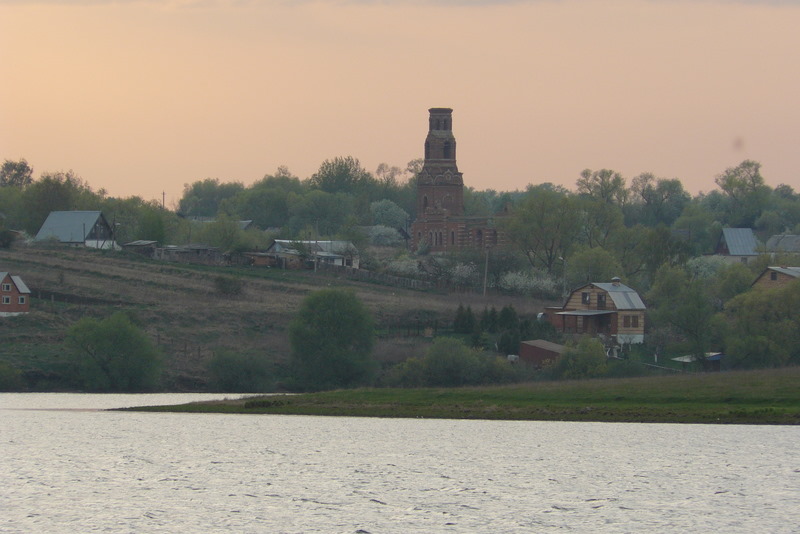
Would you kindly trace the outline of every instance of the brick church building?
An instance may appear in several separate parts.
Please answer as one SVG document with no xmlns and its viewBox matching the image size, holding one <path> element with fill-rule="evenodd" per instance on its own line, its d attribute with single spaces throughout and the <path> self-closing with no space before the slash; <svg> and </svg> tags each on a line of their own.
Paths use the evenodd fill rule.
<svg viewBox="0 0 800 534">
<path fill-rule="evenodd" d="M 464 216 L 463 178 L 456 165 L 456 142 L 452 129 L 452 108 L 430 108 L 429 129 L 425 143 L 423 167 L 417 178 L 417 218 L 411 226 L 412 249 L 416 251 L 444 252 L 467 248 L 481 248 L 493 247 L 504 243 L 503 235 L 496 226 L 493 218 Z"/>
</svg>

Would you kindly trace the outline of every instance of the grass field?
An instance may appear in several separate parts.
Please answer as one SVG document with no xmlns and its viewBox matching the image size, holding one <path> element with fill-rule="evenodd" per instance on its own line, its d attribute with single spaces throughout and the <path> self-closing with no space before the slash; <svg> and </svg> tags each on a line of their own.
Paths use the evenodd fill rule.
<svg viewBox="0 0 800 534">
<path fill-rule="evenodd" d="M 679 375 L 675 376 L 532 383 L 512 386 L 441 389 L 373 389 L 345 390 L 310 394 L 269 396 L 175 406 L 137 408 L 136 410 L 205 413 L 285 414 L 310 415 L 428 418 L 629 422 L 744 424 L 800 424 L 800 367 L 786 369 Z"/>
<path fill-rule="evenodd" d="M 215 351 L 221 349 L 264 356 L 274 362 L 282 362 L 289 353 L 287 327 L 303 298 L 313 290 L 331 286 L 351 288 L 374 314 L 379 334 L 374 355 L 383 362 L 399 361 L 409 356 L 420 356 L 431 341 L 405 326 L 416 321 L 436 321 L 442 325 L 451 323 L 460 302 L 480 311 L 485 306 L 500 308 L 511 303 L 521 315 L 533 316 L 551 303 L 527 298 L 415 291 L 346 280 L 326 272 L 290 271 L 262 268 L 189 265 L 151 261 L 134 254 L 73 248 L 28 247 L 0 251 L 0 270 L 20 275 L 32 290 L 31 313 L 25 317 L 0 318 L 0 361 L 7 361 L 22 371 L 32 389 L 51 390 L 65 367 L 62 344 L 67 328 L 82 317 L 106 317 L 119 310 L 129 311 L 164 352 L 166 361 L 164 389 L 171 391 L 202 391 L 208 387 L 207 363 Z M 244 283 L 243 294 L 233 297 L 218 294 L 213 279 L 220 275 L 240 278 Z"/>
</svg>

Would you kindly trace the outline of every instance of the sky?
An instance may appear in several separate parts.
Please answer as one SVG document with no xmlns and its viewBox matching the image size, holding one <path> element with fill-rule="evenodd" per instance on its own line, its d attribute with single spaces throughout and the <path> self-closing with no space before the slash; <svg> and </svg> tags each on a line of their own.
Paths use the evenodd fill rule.
<svg viewBox="0 0 800 534">
<path fill-rule="evenodd" d="M 186 184 L 209 178 L 248 185 L 283 166 L 302 179 L 311 176 L 325 159 L 353 155 L 370 172 L 382 163 L 403 167 L 422 155 L 429 107 L 453 107 L 453 129 L 458 145 L 458 166 L 468 187 L 506 191 L 550 181 L 573 189 L 582 169 L 613 169 L 629 180 L 643 172 L 680 180 L 692 194 L 716 190 L 715 176 L 747 159 L 759 161 L 767 185 L 800 185 L 800 1 L 661 0 L 161 0 L 0 0 L 0 160 L 26 158 L 37 178 L 42 172 L 74 171 L 96 190 L 103 188 L 112 196 L 137 196 L 176 205 Z"/>
</svg>

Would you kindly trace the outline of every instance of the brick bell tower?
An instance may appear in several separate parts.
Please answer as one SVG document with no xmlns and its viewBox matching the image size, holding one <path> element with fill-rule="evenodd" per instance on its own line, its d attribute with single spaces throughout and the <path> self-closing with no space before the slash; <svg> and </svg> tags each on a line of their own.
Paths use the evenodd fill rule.
<svg viewBox="0 0 800 534">
<path fill-rule="evenodd" d="M 417 179 L 417 220 L 425 219 L 429 216 L 462 216 L 464 212 L 463 197 L 463 178 L 457 167 L 456 160 L 456 141 L 452 131 L 452 108 L 430 108 L 429 129 L 425 142 L 423 167 Z"/>
</svg>

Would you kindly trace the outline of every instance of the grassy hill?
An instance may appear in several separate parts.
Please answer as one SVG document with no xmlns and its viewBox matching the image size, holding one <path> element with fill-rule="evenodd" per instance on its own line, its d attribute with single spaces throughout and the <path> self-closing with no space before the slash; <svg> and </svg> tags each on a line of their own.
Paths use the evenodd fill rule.
<svg viewBox="0 0 800 534">
<path fill-rule="evenodd" d="M 21 370 L 30 388 L 43 390 L 64 388 L 63 378 L 68 368 L 68 359 L 62 348 L 66 330 L 75 322 L 85 316 L 101 318 L 121 310 L 129 311 L 166 355 L 164 389 L 174 391 L 201 391 L 208 387 L 207 364 L 214 352 L 220 349 L 262 355 L 274 362 L 283 362 L 289 353 L 288 325 L 304 297 L 313 290 L 333 286 L 351 288 L 373 313 L 380 332 L 374 353 L 381 362 L 398 361 L 423 352 L 431 339 L 421 336 L 423 326 L 442 327 L 450 324 L 460 302 L 479 312 L 485 306 L 500 308 L 511 303 L 521 315 L 535 315 L 548 303 L 525 298 L 414 291 L 348 280 L 327 272 L 291 271 L 252 267 L 215 267 L 157 262 L 128 253 L 57 247 L 27 247 L 0 251 L 0 270 L 20 274 L 32 291 L 31 313 L 26 316 L 0 319 L 0 358 Z M 221 276 L 237 278 L 244 283 L 241 295 L 225 295 L 217 289 L 216 279 Z"/>
</svg>

